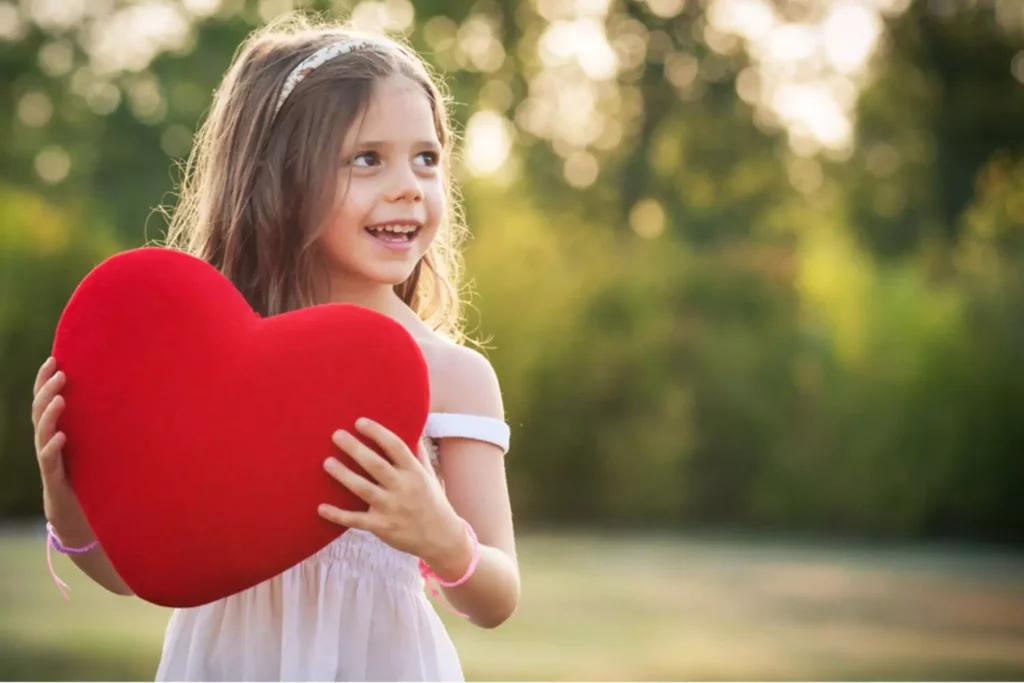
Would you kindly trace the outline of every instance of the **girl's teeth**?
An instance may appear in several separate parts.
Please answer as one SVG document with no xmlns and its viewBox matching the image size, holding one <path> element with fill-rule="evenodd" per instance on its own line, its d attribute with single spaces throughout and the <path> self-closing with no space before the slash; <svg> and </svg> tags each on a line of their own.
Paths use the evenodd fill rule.
<svg viewBox="0 0 1024 683">
<path fill-rule="evenodd" d="M 411 229 L 398 227 L 385 226 L 383 227 L 368 227 L 367 231 L 374 236 L 384 241 L 399 242 L 412 241 L 417 231 L 416 227 Z"/>
</svg>

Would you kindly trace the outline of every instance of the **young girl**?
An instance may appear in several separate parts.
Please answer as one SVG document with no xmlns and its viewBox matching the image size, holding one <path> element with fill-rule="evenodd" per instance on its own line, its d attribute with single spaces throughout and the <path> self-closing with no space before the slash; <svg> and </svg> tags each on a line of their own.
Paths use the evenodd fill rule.
<svg viewBox="0 0 1024 683">
<path fill-rule="evenodd" d="M 462 680 L 462 669 L 453 645 L 424 591 L 424 580 L 442 584 L 451 607 L 480 627 L 494 628 L 509 618 L 519 601 L 520 585 L 503 459 L 510 443 L 498 383 L 486 358 L 458 343 L 457 248 L 460 235 L 451 202 L 449 152 L 451 141 L 444 101 L 420 59 L 394 41 L 292 18 L 257 31 L 242 48 L 215 97 L 210 117 L 200 131 L 168 242 L 201 257 L 228 276 L 259 314 L 273 315 L 320 302 L 351 302 L 390 315 L 414 335 L 428 363 L 433 405 L 419 453 L 413 453 L 381 425 L 368 422 L 356 428 L 390 455 L 390 463 L 344 431 L 324 435 L 359 462 L 376 482 L 361 477 L 331 457 L 324 470 L 370 504 L 367 513 L 353 513 L 320 504 L 318 514 L 350 530 L 320 552 L 278 576 L 241 593 L 200 607 L 173 611 L 165 638 L 157 680 Z M 51 546 L 67 554 L 91 578 L 114 593 L 131 594 L 94 538 L 64 475 L 61 456 L 64 435 L 56 431 L 65 379 L 51 358 L 40 368 L 32 411 Z"/>
</svg>

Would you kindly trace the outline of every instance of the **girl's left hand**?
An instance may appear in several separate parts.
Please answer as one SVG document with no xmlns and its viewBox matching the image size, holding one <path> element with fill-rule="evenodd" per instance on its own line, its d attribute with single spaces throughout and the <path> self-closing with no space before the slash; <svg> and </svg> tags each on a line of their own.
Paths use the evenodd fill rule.
<svg viewBox="0 0 1024 683">
<path fill-rule="evenodd" d="M 376 482 L 371 481 L 347 467 L 336 458 L 328 458 L 324 465 L 327 473 L 371 506 L 367 512 L 348 511 L 324 503 L 317 510 L 322 518 L 342 526 L 369 531 L 394 548 L 427 560 L 433 557 L 443 557 L 464 544 L 465 527 L 449 502 L 437 477 L 430 466 L 422 440 L 419 447 L 420 457 L 415 456 L 398 436 L 374 421 L 363 418 L 356 422 L 356 429 L 379 446 L 390 457 L 391 463 L 347 431 L 340 430 L 332 436 L 333 442 L 352 457 Z"/>
</svg>

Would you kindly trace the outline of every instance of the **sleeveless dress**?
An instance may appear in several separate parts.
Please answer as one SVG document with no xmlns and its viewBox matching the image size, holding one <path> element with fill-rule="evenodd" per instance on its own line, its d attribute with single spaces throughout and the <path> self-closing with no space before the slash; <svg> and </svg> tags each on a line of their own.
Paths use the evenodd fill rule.
<svg viewBox="0 0 1024 683">
<path fill-rule="evenodd" d="M 275 577 L 242 592 L 203 606 L 173 611 L 168 624 L 156 681 L 463 681 L 463 674 L 456 650 L 426 593 L 416 557 L 394 549 L 367 531 L 350 529 L 321 551 Z M 437 440 L 448 437 L 470 438 L 498 445 L 506 453 L 509 445 L 509 426 L 496 418 L 454 413 L 431 413 L 424 434 L 436 468 Z"/>
</svg>

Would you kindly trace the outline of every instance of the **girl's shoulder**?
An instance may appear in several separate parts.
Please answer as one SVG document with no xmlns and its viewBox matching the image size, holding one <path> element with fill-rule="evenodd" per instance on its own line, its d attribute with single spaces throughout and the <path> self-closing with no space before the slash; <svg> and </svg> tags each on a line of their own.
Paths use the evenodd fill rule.
<svg viewBox="0 0 1024 683">
<path fill-rule="evenodd" d="M 455 437 L 488 443 L 498 447 L 503 454 L 509 452 L 510 428 L 505 419 L 503 402 L 496 372 L 488 359 L 477 350 L 446 340 L 430 345 L 430 350 L 425 352 L 430 367 L 432 408 L 426 427 L 426 435 L 433 438 Z"/>
<path fill-rule="evenodd" d="M 471 414 L 503 419 L 504 411 L 499 382 L 495 371 L 489 359 L 477 350 L 457 343 L 441 335 L 435 334 L 421 341 L 421 348 L 429 369 L 433 412 Z"/>
</svg>

